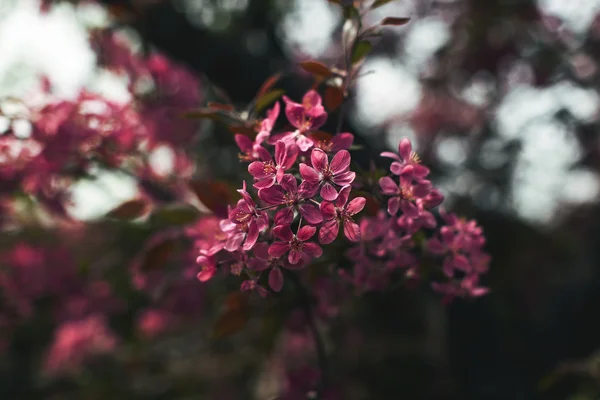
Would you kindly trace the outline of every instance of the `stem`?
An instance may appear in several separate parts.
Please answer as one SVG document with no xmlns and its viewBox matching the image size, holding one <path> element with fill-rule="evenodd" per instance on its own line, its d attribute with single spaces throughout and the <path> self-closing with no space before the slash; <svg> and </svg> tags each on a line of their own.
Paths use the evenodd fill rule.
<svg viewBox="0 0 600 400">
<path fill-rule="evenodd" d="M 316 400 L 320 399 L 324 391 L 327 387 L 328 378 L 327 357 L 322 337 L 319 333 L 311 307 L 309 295 L 306 289 L 297 275 L 290 272 L 289 275 L 290 279 L 295 285 L 300 296 L 301 304 L 316 346 L 319 369 L 321 373 L 319 383 L 317 389 Z"/>
</svg>

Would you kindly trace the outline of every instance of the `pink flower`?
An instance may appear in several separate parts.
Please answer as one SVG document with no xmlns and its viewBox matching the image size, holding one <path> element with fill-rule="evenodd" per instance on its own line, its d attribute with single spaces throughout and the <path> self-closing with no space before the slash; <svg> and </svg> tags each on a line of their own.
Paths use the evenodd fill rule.
<svg viewBox="0 0 600 400">
<path fill-rule="evenodd" d="M 306 185 L 302 184 L 298 190 L 296 178 L 292 174 L 287 174 L 282 177 L 281 186 L 274 186 L 264 189 L 259 190 L 258 194 L 261 199 L 270 205 L 283 205 L 287 206 L 277 212 L 274 219 L 276 225 L 290 224 L 294 216 L 294 210 L 297 210 L 303 218 L 311 224 L 317 224 L 322 222 L 323 218 L 320 211 L 315 205 L 305 203 L 305 201 L 314 195 L 314 191 L 310 192 L 306 190 Z"/>
<path fill-rule="evenodd" d="M 302 163 L 300 165 L 300 174 L 310 189 L 314 188 L 321 187 L 320 194 L 323 199 L 327 201 L 333 201 L 338 197 L 338 193 L 333 185 L 344 186 L 351 184 L 354 181 L 356 174 L 349 169 L 351 158 L 350 153 L 346 150 L 342 150 L 336 153 L 330 164 L 326 153 L 320 149 L 312 149 L 311 158 L 312 167 Z"/>
<path fill-rule="evenodd" d="M 108 353 L 114 350 L 117 344 L 117 340 L 106 324 L 104 318 L 94 315 L 81 320 L 65 323 L 58 327 L 54 336 L 54 341 L 50 348 L 46 360 L 45 369 L 49 374 L 62 373 L 71 373 L 78 372 L 83 366 L 87 359 L 97 355 Z"/>
<path fill-rule="evenodd" d="M 288 260 L 290 264 L 298 264 L 303 257 L 310 257 L 319 258 L 322 254 L 322 250 L 320 246 L 315 243 L 307 242 L 316 232 L 316 228 L 312 226 L 306 226 L 302 227 L 298 230 L 297 235 L 293 234 L 289 225 L 282 225 L 274 227 L 273 232 L 274 236 L 282 241 L 271 244 L 267 253 L 272 257 L 281 257 L 289 251 Z"/>
<path fill-rule="evenodd" d="M 388 211 L 392 216 L 396 215 L 399 209 L 408 216 L 413 218 L 420 215 L 419 207 L 414 203 L 418 199 L 425 198 L 431 192 L 432 186 L 430 181 L 426 180 L 421 180 L 414 183 L 412 177 L 400 176 L 400 185 L 398 185 L 389 177 L 383 177 L 379 181 L 383 194 L 393 196 L 388 201 Z"/>
<path fill-rule="evenodd" d="M 423 178 L 429 174 L 429 169 L 420 164 L 420 159 L 416 153 L 412 151 L 412 145 L 409 139 L 405 138 L 400 141 L 398 149 L 399 157 L 397 154 L 390 152 L 382 152 L 380 156 L 390 158 L 396 161 L 391 164 L 390 169 L 393 174 L 402 176 L 404 175 L 409 176 L 413 176 L 416 178 Z"/>
<path fill-rule="evenodd" d="M 271 157 L 268 151 L 258 143 L 256 141 L 252 141 L 249 137 L 241 134 L 236 134 L 234 137 L 235 140 L 242 153 L 238 156 L 241 161 L 246 161 L 267 160 L 271 158 Z"/>
<path fill-rule="evenodd" d="M 350 133 L 340 133 L 332 136 L 323 132 L 317 132 L 310 135 L 310 138 L 313 140 L 315 148 L 319 148 L 324 151 L 328 153 L 336 153 L 341 150 L 348 150 L 352 145 L 354 141 L 354 136 Z"/>
<path fill-rule="evenodd" d="M 282 289 L 284 280 L 283 274 L 280 268 L 295 270 L 303 268 L 304 264 L 300 262 L 294 265 L 280 257 L 274 257 L 270 256 L 268 251 L 269 247 L 266 243 L 258 243 L 254 249 L 254 257 L 250 259 L 249 264 L 250 269 L 257 271 L 263 271 L 267 269 L 271 269 L 268 279 L 269 285 L 273 291 L 278 292 Z"/>
<path fill-rule="evenodd" d="M 279 115 L 280 111 L 280 104 L 278 100 L 271 110 L 267 111 L 267 117 L 261 123 L 260 130 L 256 138 L 255 143 L 261 144 L 265 139 L 269 137 L 272 130 Z"/>
<path fill-rule="evenodd" d="M 266 213 L 257 209 L 255 204 L 250 195 L 246 190 L 246 184 L 244 180 L 242 189 L 238 191 L 242 196 L 234 209 L 229 211 L 229 221 L 226 220 L 221 222 L 221 229 L 228 235 L 227 242 L 225 246 L 228 251 L 235 251 L 244 240 L 243 250 L 250 250 L 255 244 L 260 232 L 264 230 L 268 227 L 268 217 Z"/>
<path fill-rule="evenodd" d="M 346 204 L 351 190 L 351 186 L 346 186 L 341 189 L 338 197 L 335 201 L 335 203 L 323 201 L 320 206 L 325 222 L 319 232 L 319 242 L 322 244 L 329 244 L 337 237 L 340 225 L 343 223 L 344 233 L 348 240 L 355 242 L 360 240 L 360 229 L 358 224 L 354 222 L 353 217 L 363 209 L 367 200 L 363 197 L 358 197 Z"/>
<path fill-rule="evenodd" d="M 306 132 L 317 129 L 323 125 L 327 119 L 327 115 L 321 103 L 321 97 L 316 91 L 312 90 L 305 94 L 302 104 L 296 103 L 285 96 L 283 98 L 286 104 L 285 114 L 291 125 L 295 127 L 297 131 L 287 132 L 271 137 L 270 143 L 273 144 L 278 140 L 282 140 L 288 143 L 295 143 L 303 152 L 308 150 L 314 145 L 314 141 L 305 135 Z"/>
<path fill-rule="evenodd" d="M 258 284 L 257 280 L 253 279 L 249 280 L 246 280 L 242 282 L 240 289 L 242 292 L 251 291 L 255 291 L 262 297 L 264 297 L 268 295 L 268 293 L 266 289 Z"/>
<path fill-rule="evenodd" d="M 215 274 L 217 270 L 217 263 L 214 254 L 210 254 L 205 251 L 201 251 L 200 257 L 199 255 L 195 262 L 201 266 L 201 271 L 197 273 L 196 278 L 201 282 L 206 282 L 211 279 Z"/>
<path fill-rule="evenodd" d="M 280 183 L 283 177 L 285 171 L 289 169 L 295 162 L 298 155 L 298 147 L 293 144 L 288 146 L 282 141 L 278 141 L 275 146 L 275 162 L 269 156 L 269 159 L 265 161 L 254 161 L 248 166 L 248 170 L 255 179 L 256 181 L 254 187 L 259 189 L 266 188 L 273 186 L 275 182 Z"/>
</svg>

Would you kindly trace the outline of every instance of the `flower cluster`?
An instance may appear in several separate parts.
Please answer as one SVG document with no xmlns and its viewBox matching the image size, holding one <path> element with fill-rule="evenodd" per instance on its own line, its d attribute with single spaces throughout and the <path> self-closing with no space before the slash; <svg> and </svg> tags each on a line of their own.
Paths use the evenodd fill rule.
<svg viewBox="0 0 600 400">
<path fill-rule="evenodd" d="M 234 207 L 230 208 L 227 219 L 221 221 L 220 227 L 225 236 L 221 240 L 211 244 L 206 240 L 198 241 L 200 255 L 197 260 L 203 269 L 198 273 L 198 280 L 205 281 L 210 279 L 217 270 L 217 264 L 230 266 L 231 272 L 237 275 L 245 274 L 247 278 L 242 284 L 242 290 L 255 290 L 264 295 L 268 291 L 258 282 L 263 272 L 268 271 L 268 286 L 276 292 L 282 289 L 284 281 L 283 269 L 294 270 L 304 268 L 310 261 L 321 257 L 323 253 L 321 245 L 328 244 L 336 239 L 341 226 L 346 238 L 351 241 L 358 241 L 360 237 L 359 225 L 353 219 L 364 207 L 366 201 L 362 196 L 349 200 L 356 173 L 350 170 L 351 157 L 348 148 L 353 144 L 353 136 L 347 132 L 327 140 L 318 140 L 311 137 L 312 130 L 320 128 L 328 117 L 318 93 L 312 89 L 305 95 L 301 105 L 284 96 L 286 120 L 297 130 L 276 134 L 271 134 L 280 111 L 279 102 L 269 111 L 254 140 L 240 134 L 236 135 L 236 142 L 241 150 L 240 159 L 249 163 L 248 171 L 254 179 L 253 188 L 256 194 L 252 196 L 245 181 L 239 191 L 241 198 Z M 229 253 L 225 258 L 219 255 Z"/>
<path fill-rule="evenodd" d="M 473 220 L 466 220 L 459 218 L 454 214 L 442 213 L 445 223 L 437 235 L 429 240 L 427 244 L 429 251 L 434 254 L 444 257 L 442 271 L 447 280 L 443 283 L 434 282 L 433 286 L 435 290 L 445 295 L 446 302 L 455 297 L 463 297 L 467 296 L 476 297 L 484 295 L 488 292 L 487 288 L 479 286 L 480 275 L 487 272 L 490 259 L 489 255 L 482 250 L 486 241 L 481 227 Z"/>
<path fill-rule="evenodd" d="M 275 293 L 283 289 L 285 270 L 300 270 L 324 254 L 323 246 L 335 241 L 341 230 L 348 241 L 355 244 L 345 252 L 352 268 L 338 268 L 340 276 L 357 288 L 358 292 L 385 289 L 398 270 L 404 270 L 404 276 L 413 280 L 419 277 L 425 237 L 420 233 L 431 232 L 439 225 L 431 210 L 443 202 L 444 197 L 427 178 L 430 172 L 421 162 L 408 138 L 400 141 L 397 153 L 383 152 L 380 156 L 392 159 L 390 174 L 379 179 L 380 196 L 385 199 L 382 210 L 374 216 L 357 217 L 368 201 L 363 196 L 353 196 L 353 190 L 361 185 L 355 181 L 356 173 L 350 170 L 351 156 L 348 150 L 353 142 L 353 135 L 348 132 L 324 138 L 324 132 L 313 132 L 326 122 L 327 114 L 316 91 L 310 90 L 299 104 L 284 96 L 286 118 L 295 131 L 273 133 L 280 109 L 279 102 L 269 111 L 254 139 L 238 133 L 235 139 L 241 151 L 240 160 L 249 162 L 248 171 L 253 178 L 254 197 L 245 181 L 239 191 L 241 198 L 219 225 L 220 231 L 209 238 L 196 241 L 200 254 L 197 261 L 201 268 L 196 277 L 203 282 L 210 280 L 222 266 L 228 266 L 233 274 L 246 276 L 241 287 L 242 291 L 255 290 L 262 295 L 268 294 L 265 282 Z M 435 254 L 446 255 L 443 272 L 452 281 L 433 285 L 435 289 L 449 295 L 466 297 L 482 295 L 485 291 L 477 287 L 479 273 L 485 272 L 488 258 L 482 249 L 483 241 L 480 228 L 473 224 L 460 223 L 446 215 L 447 224 L 425 247 Z M 463 281 L 457 281 L 457 271 L 465 274 Z M 269 277 L 261 282 L 261 275 L 267 272 Z"/>
<path fill-rule="evenodd" d="M 77 98 L 69 101 L 55 97 L 47 81 L 41 91 L 17 104 L 12 101 L 0 102 L 0 117 L 8 123 L 5 131 L 0 133 L 0 196 L 10 196 L 19 190 L 34 196 L 48 209 L 63 215 L 68 198 L 69 183 L 80 177 L 90 175 L 95 168 L 130 168 L 132 173 L 141 178 L 161 178 L 154 170 L 150 162 L 144 163 L 158 146 L 166 146 L 175 152 L 177 166 L 190 164 L 188 156 L 173 149 L 189 143 L 198 129 L 198 122 L 181 118 L 181 111 L 197 106 L 201 98 L 198 80 L 185 69 L 173 64 L 160 54 L 143 57 L 133 52 L 110 30 L 102 30 L 93 35 L 102 67 L 122 76 L 131 83 L 128 88 L 130 101 L 124 102 L 111 101 L 102 95 L 83 89 Z"/>
</svg>

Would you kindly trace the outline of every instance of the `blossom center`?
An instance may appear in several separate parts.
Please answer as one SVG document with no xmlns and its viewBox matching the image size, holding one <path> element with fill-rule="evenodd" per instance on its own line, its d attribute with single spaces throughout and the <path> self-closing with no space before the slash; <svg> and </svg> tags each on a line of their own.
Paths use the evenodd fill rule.
<svg viewBox="0 0 600 400">
<path fill-rule="evenodd" d="M 290 243 L 291 250 L 298 252 L 302 252 L 303 246 L 304 246 L 304 242 L 300 241 L 295 236 Z"/>
<path fill-rule="evenodd" d="M 277 171 L 277 169 L 273 161 L 268 161 L 263 163 L 263 170 L 264 174 L 268 175 L 275 174 Z"/>
</svg>

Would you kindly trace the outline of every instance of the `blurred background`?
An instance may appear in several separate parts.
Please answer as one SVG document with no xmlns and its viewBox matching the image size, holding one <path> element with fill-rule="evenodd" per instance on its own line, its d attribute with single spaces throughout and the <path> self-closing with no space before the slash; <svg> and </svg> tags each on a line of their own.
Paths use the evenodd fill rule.
<svg viewBox="0 0 600 400">
<path fill-rule="evenodd" d="M 600 308 L 600 0 L 396 0 L 369 13 L 364 23 L 374 25 L 387 16 L 411 17 L 410 24 L 385 29 L 363 67 L 364 75 L 350 94 L 350 104 L 343 121 L 343 131 L 352 132 L 366 149 L 357 156 L 360 162 L 385 149 L 395 149 L 401 137 L 410 137 L 447 199 L 444 207 L 477 220 L 483 226 L 493 263 L 484 282 L 492 293 L 475 301 L 457 301 L 445 308 L 428 288 L 366 295 L 347 306 L 331 329 L 332 362 L 343 390 L 340 399 L 600 399 L 600 320 L 595 319 Z M 108 42 L 123 43 L 134 54 L 161 54 L 183 72 L 166 87 L 183 109 L 198 106 L 225 93 L 233 104 L 242 107 L 251 101 L 263 82 L 278 71 L 292 71 L 278 83 L 297 102 L 312 82 L 296 65 L 311 58 L 332 65 L 340 58 L 341 8 L 325 0 L 114 0 L 98 2 L 7 0 L 0 2 L 0 96 L 3 100 L 0 129 L 26 141 L 32 129 L 10 98 L 28 99 L 34 104 L 43 85 L 50 85 L 53 99 L 76 100 L 82 88 L 122 105 L 132 101 L 131 74 L 110 67 L 120 55 Z M 215 341 L 205 339 L 216 312 L 206 305 L 223 304 L 217 289 L 186 280 L 164 289 L 178 294 L 159 310 L 146 308 L 149 299 L 136 293 L 130 282 L 115 286 L 124 300 L 110 326 L 133 344 L 121 347 L 117 360 L 105 360 L 69 378 L 37 379 L 36 355 L 45 353 L 55 334 L 46 320 L 10 331 L 0 372 L 0 398 L 266 399 L 278 361 L 264 357 L 264 348 L 277 348 L 282 355 L 311 346 L 293 338 L 266 341 L 265 324 L 251 321 L 243 332 Z M 141 182 L 129 173 L 96 166 L 92 174 L 67 185 L 71 203 L 63 210 L 69 221 L 67 247 L 76 247 L 71 263 L 102 270 L 101 276 L 113 276 L 131 260 L 162 255 L 152 240 L 167 243 L 161 224 L 111 224 L 100 218 L 120 204 L 139 195 L 140 188 L 156 198 L 177 197 L 178 185 L 168 177 L 185 175 L 189 165 L 196 166 L 189 176 L 234 180 L 241 172 L 231 134 L 211 120 L 183 126 L 177 132 L 190 132 L 191 141 L 166 134 L 148 151 L 149 178 Z M 56 243 L 56 227 L 39 218 L 17 232 L 2 233 L 3 264 L 31 265 L 37 259 L 48 270 L 32 272 L 28 279 L 49 281 L 69 261 L 62 254 L 41 254 L 22 242 Z M 152 341 L 144 336 L 142 315 L 147 316 L 148 332 L 174 315 L 185 315 L 184 327 Z M 193 263 L 193 256 L 183 251 L 166 255 L 171 264 Z M 100 284 L 91 278 L 89 285 L 98 290 L 98 302 L 107 307 Z M 87 319 L 88 329 L 98 333 L 102 323 Z M 10 326 L 11 314 L 3 311 L 0 326 Z M 161 79 L 151 65 L 151 73 L 158 87 Z M 113 348 L 112 337 L 104 336 L 106 348 Z M 0 192 L 6 200 L 11 192 L 5 186 Z M 2 154 L 0 166 L 12 162 Z M 186 156 L 177 151 L 185 142 Z M 157 121 L 155 136 L 162 134 Z"/>
</svg>

